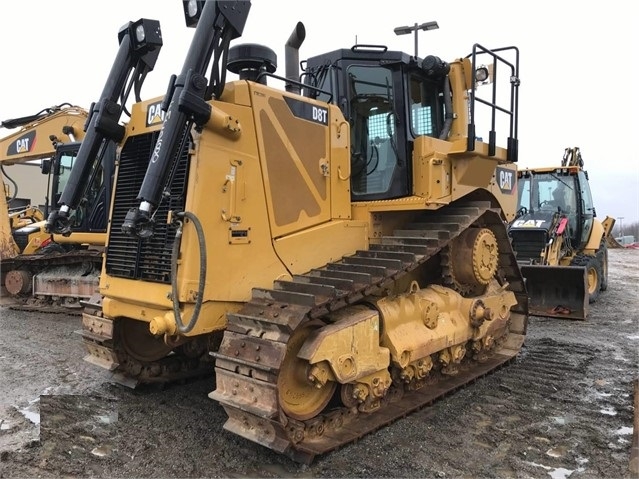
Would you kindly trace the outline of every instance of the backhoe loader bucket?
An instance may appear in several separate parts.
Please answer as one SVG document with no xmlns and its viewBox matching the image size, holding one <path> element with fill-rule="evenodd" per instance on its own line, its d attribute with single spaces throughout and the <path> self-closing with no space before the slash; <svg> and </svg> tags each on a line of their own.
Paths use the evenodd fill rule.
<svg viewBox="0 0 639 479">
<path fill-rule="evenodd" d="M 525 279 L 529 298 L 529 311 L 531 315 L 584 320 L 587 318 L 589 306 L 587 271 L 585 267 L 575 266 L 521 265 L 521 272 Z"/>
</svg>

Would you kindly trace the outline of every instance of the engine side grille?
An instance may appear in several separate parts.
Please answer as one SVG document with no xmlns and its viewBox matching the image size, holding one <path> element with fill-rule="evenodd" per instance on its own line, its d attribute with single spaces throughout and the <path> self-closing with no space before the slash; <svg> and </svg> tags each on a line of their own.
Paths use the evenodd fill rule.
<svg viewBox="0 0 639 479">
<path fill-rule="evenodd" d="M 121 152 L 112 216 L 112 222 L 106 254 L 106 272 L 111 276 L 170 284 L 171 252 L 176 228 L 166 223 L 169 210 L 184 211 L 186 188 L 188 174 L 188 147 L 182 149 L 167 182 L 165 190 L 168 194 L 164 196 L 154 215 L 155 223 L 153 236 L 145 241 L 137 240 L 123 233 L 121 226 L 129 209 L 139 206 L 139 200 L 136 199 L 144 178 L 159 131 L 129 138 Z"/>
<path fill-rule="evenodd" d="M 526 230 L 511 230 L 509 233 L 512 239 L 512 245 L 515 252 L 518 263 L 533 264 L 538 263 L 541 253 L 545 247 L 547 241 L 545 230 L 539 230 L 530 229 Z"/>
</svg>

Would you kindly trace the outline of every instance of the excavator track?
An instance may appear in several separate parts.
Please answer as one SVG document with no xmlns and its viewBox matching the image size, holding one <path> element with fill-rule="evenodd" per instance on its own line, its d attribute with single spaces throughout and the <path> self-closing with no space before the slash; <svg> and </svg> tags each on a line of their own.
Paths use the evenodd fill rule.
<svg viewBox="0 0 639 479">
<path fill-rule="evenodd" d="M 87 298 L 97 291 L 102 260 L 102 250 L 87 249 L 60 253 L 22 255 L 17 258 L 9 259 L 2 262 L 2 277 L 3 281 L 1 305 L 16 310 L 82 315 L 82 300 Z"/>
<path fill-rule="evenodd" d="M 315 457 L 350 443 L 429 404 L 441 397 L 508 363 L 517 355 L 523 344 L 528 313 L 526 291 L 500 212 L 485 202 L 472 202 L 443 208 L 435 212 L 427 212 L 415 224 L 409 225 L 362 251 L 295 278 L 289 282 L 277 282 L 272 289 L 254 289 L 252 298 L 236 313 L 228 315 L 228 323 L 220 349 L 212 354 L 216 359 L 216 389 L 209 396 L 222 404 L 228 416 L 224 429 L 290 457 L 295 461 L 310 464 Z M 380 407 L 372 412 L 362 412 L 356 407 L 330 403 L 321 413 L 308 419 L 294 419 L 286 415 L 279 402 L 278 378 L 286 371 L 287 346 L 298 330 L 323 318 L 372 295 L 379 295 L 413 271 L 437 256 L 441 257 L 442 277 L 445 286 L 454 286 L 455 278 L 451 268 L 449 243 L 470 225 L 488 227 L 496 235 L 499 251 L 498 280 L 514 293 L 517 303 L 511 310 L 509 324 L 502 332 L 490 354 L 463 360 L 456 375 L 443 374 L 439 371 L 431 371 L 424 384 L 412 388 L 393 382 Z"/>
</svg>

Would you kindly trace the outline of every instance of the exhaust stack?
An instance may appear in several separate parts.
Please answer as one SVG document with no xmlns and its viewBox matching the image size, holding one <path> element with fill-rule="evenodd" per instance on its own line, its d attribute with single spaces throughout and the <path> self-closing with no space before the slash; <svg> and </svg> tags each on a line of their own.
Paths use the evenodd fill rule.
<svg viewBox="0 0 639 479">
<path fill-rule="evenodd" d="M 285 69 L 286 79 L 299 82 L 299 49 L 305 38 L 305 28 L 302 22 L 298 22 L 294 30 L 291 34 L 285 45 Z M 298 85 L 287 83 L 285 87 L 286 91 L 300 94 L 301 89 Z"/>
</svg>

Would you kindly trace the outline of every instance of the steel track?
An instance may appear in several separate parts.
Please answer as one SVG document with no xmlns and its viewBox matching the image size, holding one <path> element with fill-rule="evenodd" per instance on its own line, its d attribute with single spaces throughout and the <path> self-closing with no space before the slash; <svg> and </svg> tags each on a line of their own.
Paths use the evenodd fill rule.
<svg viewBox="0 0 639 479">
<path fill-rule="evenodd" d="M 102 250 L 86 249 L 88 250 L 74 250 L 67 253 L 59 253 L 20 255 L 18 257 L 2 261 L 1 270 L 3 274 L 16 269 L 24 269 L 29 271 L 34 275 L 40 273 L 48 268 L 86 263 L 93 263 L 95 271 L 99 272 L 102 264 Z M 1 305 L 15 310 L 76 315 L 81 315 L 83 310 L 80 298 L 67 298 L 63 296 L 47 295 L 34 296 L 30 294 L 10 295 L 3 287 Z M 96 279 L 96 291 L 98 285 Z"/>
<path fill-rule="evenodd" d="M 425 213 L 420 220 L 397 231 L 369 249 L 294 278 L 289 282 L 276 282 L 273 289 L 255 289 L 251 300 L 237 313 L 228 315 L 228 323 L 219 352 L 213 354 L 216 359 L 216 389 L 209 396 L 221 403 L 228 415 L 225 429 L 290 457 L 296 461 L 309 464 L 317 456 L 350 443 L 422 407 L 512 360 L 518 353 L 523 343 L 527 314 L 527 295 L 504 224 L 498 210 L 491 209 L 490 204 L 474 202 Z M 511 321 L 492 356 L 485 361 L 465 360 L 457 376 L 433 375 L 428 384 L 412 392 L 391 388 L 380 409 L 371 413 L 359 413 L 357 408 L 337 407 L 308 421 L 297 421 L 285 416 L 278 403 L 278 377 L 286 352 L 287 341 L 299 326 L 350 305 L 369 295 L 378 294 L 441 252 L 444 284 L 453 282 L 445 247 L 470 225 L 489 227 L 497 237 L 499 253 L 499 280 L 514 292 L 518 302 L 511 310 Z"/>
</svg>

